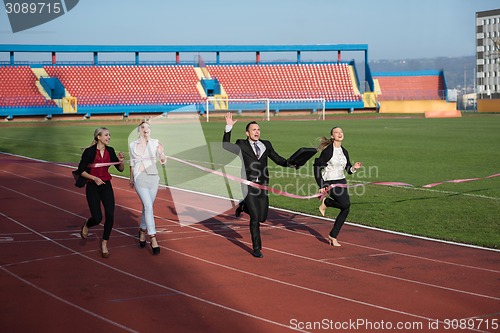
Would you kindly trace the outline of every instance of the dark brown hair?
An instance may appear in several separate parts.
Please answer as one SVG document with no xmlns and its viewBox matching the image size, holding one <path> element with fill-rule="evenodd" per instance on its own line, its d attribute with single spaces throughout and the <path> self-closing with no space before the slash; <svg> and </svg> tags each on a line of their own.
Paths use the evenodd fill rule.
<svg viewBox="0 0 500 333">
<path fill-rule="evenodd" d="M 252 121 L 250 122 L 246 125 L 246 132 L 248 132 L 250 125 L 255 124 L 259 125 L 258 124 L 256 121 Z"/>
</svg>

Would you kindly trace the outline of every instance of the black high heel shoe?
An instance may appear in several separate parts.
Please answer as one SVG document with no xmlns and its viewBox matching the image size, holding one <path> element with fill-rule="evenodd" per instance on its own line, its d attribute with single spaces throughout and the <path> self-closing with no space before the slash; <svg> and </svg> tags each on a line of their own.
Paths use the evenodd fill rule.
<svg viewBox="0 0 500 333">
<path fill-rule="evenodd" d="M 160 252 L 160 248 L 159 246 L 155 247 L 154 248 L 152 242 L 150 244 L 152 249 L 153 255 L 158 255 Z M 155 238 L 156 238 L 154 234 L 153 236 L 150 237 L 152 241 L 152 239 Z"/>
<path fill-rule="evenodd" d="M 141 248 L 144 248 L 146 246 L 146 242 L 145 237 L 146 239 L 146 234 L 147 230 L 140 229 L 139 232 L 139 244 Z M 144 236 L 144 240 L 141 240 L 143 236 Z"/>
</svg>

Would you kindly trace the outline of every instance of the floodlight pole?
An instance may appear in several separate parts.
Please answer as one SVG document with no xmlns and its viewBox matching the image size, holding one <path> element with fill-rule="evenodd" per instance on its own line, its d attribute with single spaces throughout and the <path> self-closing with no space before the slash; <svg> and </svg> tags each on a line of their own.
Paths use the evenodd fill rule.
<svg viewBox="0 0 500 333">
<path fill-rule="evenodd" d="M 267 121 L 270 121 L 270 101 L 267 97 L 267 99 L 265 99 L 266 105 L 266 117 Z"/>
<path fill-rule="evenodd" d="M 327 99 L 323 98 L 322 103 L 322 120 L 325 120 L 325 112 L 326 100 Z"/>
<path fill-rule="evenodd" d="M 206 100 L 206 122 L 209 122 L 209 101 L 210 97 L 209 96 Z"/>
</svg>

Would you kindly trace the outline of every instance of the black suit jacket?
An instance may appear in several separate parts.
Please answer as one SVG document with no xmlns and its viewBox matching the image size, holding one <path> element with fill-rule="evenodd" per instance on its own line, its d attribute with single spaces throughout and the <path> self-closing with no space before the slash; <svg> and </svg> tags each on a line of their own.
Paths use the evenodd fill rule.
<svg viewBox="0 0 500 333">
<path fill-rule="evenodd" d="M 318 158 L 316 158 L 313 166 L 314 174 L 315 179 L 319 187 L 322 188 L 327 186 L 327 184 L 324 184 L 324 181 L 322 177 L 322 170 L 326 167 L 328 162 L 333 156 L 333 152 L 332 143 L 323 150 Z M 345 169 L 348 174 L 352 174 L 351 168 L 352 166 L 349 156 L 348 151 L 343 147 L 341 147 L 344 154 L 347 160 L 347 163 Z"/>
<path fill-rule="evenodd" d="M 238 154 L 242 158 L 244 167 L 242 171 L 242 177 L 243 177 L 250 181 L 262 184 L 269 184 L 268 157 L 277 164 L 284 167 L 288 166 L 287 160 L 274 151 L 271 142 L 264 140 L 259 140 L 265 145 L 266 149 L 262 154 L 262 155 L 258 160 L 252 148 L 248 139 L 238 139 L 235 144 L 231 143 L 230 144 L 231 132 L 225 132 L 223 138 L 223 148 L 235 154 Z"/>
</svg>

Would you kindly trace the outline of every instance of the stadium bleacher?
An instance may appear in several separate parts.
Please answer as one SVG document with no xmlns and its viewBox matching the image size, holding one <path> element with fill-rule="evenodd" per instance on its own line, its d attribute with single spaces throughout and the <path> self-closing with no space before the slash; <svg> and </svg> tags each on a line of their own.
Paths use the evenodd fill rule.
<svg viewBox="0 0 500 333">
<path fill-rule="evenodd" d="M 77 97 L 79 106 L 130 106 L 153 105 L 181 105 L 203 103 L 206 99 L 198 87 L 200 79 L 193 65 L 97 65 L 71 66 L 42 66 L 48 76 L 58 78 L 71 96 Z M 251 64 L 207 65 L 206 70 L 209 75 L 219 81 L 227 97 L 235 99 L 242 98 L 296 99 L 323 98 L 330 102 L 354 102 L 362 100 L 362 95 L 355 89 L 356 85 L 350 72 L 349 65 L 345 63 L 314 63 L 309 64 Z M 379 101 L 412 100 L 443 100 L 445 88 L 444 77 L 438 73 L 422 75 L 393 75 L 386 73 L 382 75 L 373 74 L 380 88 Z M 30 66 L 0 66 L 0 108 L 47 107 L 54 107 L 55 103 L 42 95 L 36 85 L 37 79 Z"/>
<path fill-rule="evenodd" d="M 192 66 L 183 66 L 43 66 L 50 77 L 57 77 L 62 83 L 71 96 L 78 97 L 78 105 L 121 105 L 128 106 L 150 104 L 180 104 L 199 103 L 202 99 L 196 87 L 199 79 Z"/>
<path fill-rule="evenodd" d="M 351 112 L 360 109 L 379 112 L 393 110 L 411 109 L 416 112 L 443 106 L 408 104 L 417 101 L 447 101 L 446 84 L 442 71 L 422 71 L 418 73 L 372 73 L 368 65 L 367 44 L 355 45 L 263 46 L 135 46 L 120 47 L 121 51 L 135 53 L 135 62 L 99 61 L 99 54 L 117 51 L 114 46 L 80 46 L 0 45 L 0 51 L 8 52 L 9 60 L 0 63 L 0 115 L 10 119 L 14 116 L 43 115 L 49 117 L 53 114 L 83 114 L 85 118 L 93 114 L 122 114 L 147 112 L 162 113 L 180 109 L 202 115 L 211 111 L 234 110 L 240 112 L 260 108 L 266 103 L 266 112 L 301 111 L 315 113 L 319 110 L 341 110 Z M 15 52 L 51 52 L 51 63 L 16 63 Z M 56 52 L 93 52 L 93 61 L 58 62 Z M 267 52 L 296 52 L 296 60 L 261 62 L 260 51 Z M 301 51 L 308 52 L 323 52 L 334 51 L 338 54 L 335 60 L 325 61 L 301 61 Z M 166 61 L 141 61 L 140 52 L 175 52 L 175 63 Z M 220 52 L 256 52 L 255 62 L 226 60 L 221 62 Z M 180 52 L 215 52 L 215 60 L 205 61 L 199 55 L 198 60 L 181 61 Z M 359 73 L 354 59 L 346 61 L 341 59 L 342 51 L 360 52 L 364 57 L 364 66 Z M 404 104 L 393 104 L 399 101 Z"/>
<path fill-rule="evenodd" d="M 361 101 L 361 96 L 355 93 L 347 64 L 333 64 L 294 64 L 244 65 L 208 65 L 207 68 L 211 75 L 219 80 L 230 98 L 260 98 L 291 99 L 324 98 L 328 101 Z"/>
<path fill-rule="evenodd" d="M 202 115 L 210 111 L 233 110 L 242 112 L 266 102 L 266 111 L 272 111 L 277 114 L 283 111 L 303 111 L 316 113 L 319 109 L 337 111 L 371 110 L 377 112 L 383 109 L 381 101 L 395 110 L 406 108 L 410 109 L 409 105 L 394 105 L 398 100 L 406 104 L 420 100 L 448 102 L 444 74 L 428 73 L 384 73 L 377 75 L 370 70 L 367 44 L 284 45 L 246 45 L 240 46 L 216 45 L 170 46 L 32 45 L 0 44 L 0 51 L 4 60 L 0 62 L 0 115 L 11 119 L 15 116 L 66 114 L 83 114 L 86 118 L 92 114 L 120 114 L 126 117 L 129 113 L 144 112 L 164 113 L 179 109 L 197 112 Z M 15 59 L 18 53 L 51 53 L 51 62 L 25 62 Z M 92 61 L 58 61 L 59 53 L 92 54 Z M 108 55 L 118 52 L 134 54 L 134 61 L 107 60 L 101 61 L 100 54 Z M 261 62 L 261 53 L 283 52 L 287 60 Z M 221 61 L 221 53 L 241 55 L 255 53 L 255 61 L 226 59 Z M 306 55 L 323 55 L 323 61 L 302 60 Z M 350 60 L 342 59 L 343 52 L 351 52 L 359 58 Z M 141 59 L 144 53 L 156 53 L 154 61 Z M 175 62 L 156 57 L 175 53 Z M 411 109 L 419 112 L 435 106 L 424 107 L 412 104 Z M 357 66 L 356 61 L 362 57 L 363 66 Z M 199 54 L 203 54 L 211 60 L 205 61 Z M 191 58 L 186 60 L 181 57 L 181 53 Z M 242 100 L 252 100 L 244 106 Z M 193 60 L 192 54 L 198 54 L 198 58 Z"/>
<path fill-rule="evenodd" d="M 0 66 L 0 107 L 7 108 L 38 107 L 55 106 L 54 102 L 45 98 L 40 92 L 36 86 L 37 78 L 29 66 Z"/>
<path fill-rule="evenodd" d="M 393 75 L 395 76 L 385 75 L 382 76 L 374 75 L 374 79 L 378 80 L 381 92 L 378 96 L 378 101 L 399 100 L 441 100 L 445 98 L 445 86 L 443 76 L 438 73 L 434 75 Z"/>
<path fill-rule="evenodd" d="M 79 106 L 135 106 L 151 104 L 156 105 L 183 105 L 203 102 L 206 97 L 201 95 L 197 85 L 200 79 L 193 66 L 183 65 L 157 65 L 125 66 L 121 65 L 83 66 L 63 66 L 42 66 L 49 77 L 58 78 L 70 96 L 77 97 Z M 213 65 L 206 66 L 211 76 L 218 79 L 229 98 L 255 98 L 288 99 L 324 98 L 328 101 L 361 101 L 361 94 L 355 93 L 348 64 L 326 64 Z M 37 78 L 29 66 L 0 66 L 0 81 L 0 107 L 55 106 L 53 101 L 45 99 L 36 86 Z"/>
</svg>

